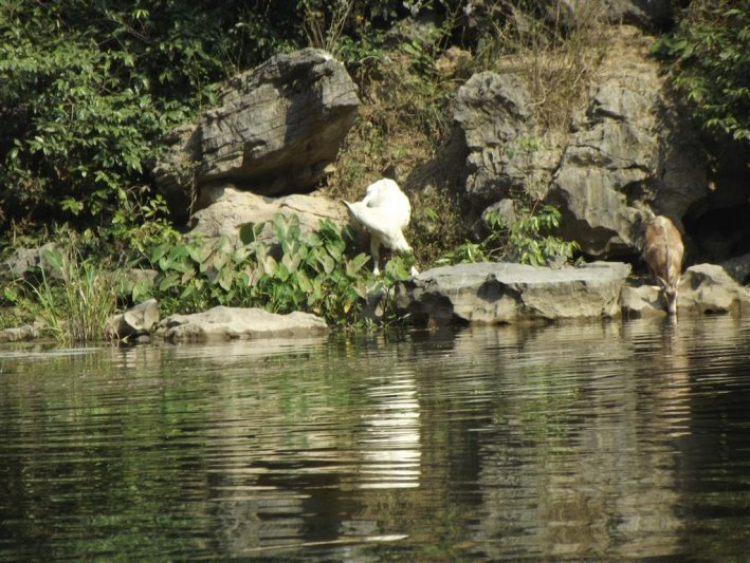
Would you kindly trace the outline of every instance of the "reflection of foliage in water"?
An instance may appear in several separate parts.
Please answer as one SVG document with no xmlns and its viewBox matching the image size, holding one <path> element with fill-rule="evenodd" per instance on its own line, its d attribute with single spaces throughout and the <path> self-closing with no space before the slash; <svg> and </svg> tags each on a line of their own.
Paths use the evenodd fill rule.
<svg viewBox="0 0 750 563">
<path fill-rule="evenodd" d="M 293 342 L 239 342 L 213 347 L 140 347 L 101 350 L 78 356 L 43 357 L 41 348 L 26 347 L 16 356 L 1 350 L 0 455 L 6 461 L 0 482 L 0 512 L 18 542 L 8 544 L 20 560 L 83 557 L 131 558 L 156 561 L 190 556 L 241 557 L 260 547 L 264 556 L 310 556 L 310 547 L 281 553 L 269 549 L 281 537 L 296 542 L 388 534 L 408 536 L 392 544 L 331 547 L 331 559 L 379 557 L 383 560 L 499 560 L 516 556 L 553 559 L 562 547 L 579 559 L 618 560 L 634 551 L 657 557 L 697 552 L 719 561 L 738 554 L 747 522 L 745 513 L 747 361 L 746 326 L 726 318 L 693 323 L 683 318 L 674 339 L 665 338 L 659 323 L 612 323 L 461 331 L 458 336 L 432 331 Z M 401 462 L 399 443 L 416 453 L 415 467 Z M 401 469 L 416 471 L 407 488 L 396 487 Z M 413 412 L 405 427 L 378 426 Z M 682 529 L 703 531 L 686 540 Z M 20 543 L 35 551 L 20 554 Z"/>
</svg>

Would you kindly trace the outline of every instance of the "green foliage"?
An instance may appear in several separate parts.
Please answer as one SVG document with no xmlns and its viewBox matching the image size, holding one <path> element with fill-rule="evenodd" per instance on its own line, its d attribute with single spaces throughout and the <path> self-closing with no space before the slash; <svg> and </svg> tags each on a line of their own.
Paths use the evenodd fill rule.
<svg viewBox="0 0 750 563">
<path fill-rule="evenodd" d="M 477 243 L 468 241 L 447 253 L 438 262 L 442 264 L 469 263 L 485 261 L 500 261 L 515 262 L 537 266 L 544 266 L 554 263 L 570 261 L 579 247 L 577 243 L 565 241 L 552 234 L 559 227 L 561 216 L 557 209 L 548 205 L 538 207 L 534 206 L 510 225 L 498 214 L 490 213 L 485 219 L 491 233 L 481 242 Z"/>
<path fill-rule="evenodd" d="M 300 26 L 287 26 L 289 10 L 274 11 L 280 2 L 262 2 L 251 9 L 241 0 L 218 3 L 187 3 L 171 0 L 156 2 L 62 0 L 50 3 L 3 0 L 0 6 L 0 118 L 3 124 L 0 138 L 0 232 L 12 225 L 24 230 L 55 221 L 81 226 L 105 225 L 136 197 L 134 211 L 152 194 L 133 188 L 147 183 L 147 163 L 158 152 L 163 134 L 213 98 L 216 82 L 281 50 L 298 44 Z M 144 217 L 120 214 L 136 225 Z"/>
<path fill-rule="evenodd" d="M 0 231 L 29 232 L 54 222 L 74 224 L 78 229 L 125 220 L 136 226 L 145 218 L 137 214 L 152 194 L 138 187 L 149 184 L 148 163 L 160 150 L 164 134 L 214 100 L 217 85 L 229 76 L 256 65 L 276 53 L 311 44 L 329 49 L 364 73 L 379 57 L 385 30 L 404 8 L 398 0 L 338 0 L 330 3 L 317 0 L 277 0 L 205 2 L 109 0 L 105 2 L 1 0 L 0 5 L 0 149 Z"/>
<path fill-rule="evenodd" d="M 134 298 L 140 301 L 152 296 L 160 300 L 167 312 L 195 312 L 217 305 L 260 307 L 273 312 L 307 311 L 320 315 L 331 324 L 352 324 L 360 321 L 370 275 L 366 265 L 369 259 L 365 254 L 348 255 L 345 236 L 333 222 L 324 219 L 316 232 L 302 232 L 297 215 L 286 217 L 279 213 L 270 224 L 244 226 L 241 232 L 242 241 L 234 243 L 223 237 L 217 243 L 205 244 L 198 240 L 186 241 L 176 244 L 165 242 L 152 249 L 150 260 L 159 273 L 155 288 L 137 287 Z M 272 229 L 278 244 L 269 246 L 258 237 L 267 228 Z M 385 283 L 392 284 L 397 273 L 386 274 Z"/>
<path fill-rule="evenodd" d="M 118 290 L 111 275 L 90 261 L 82 259 L 71 245 L 65 253 L 55 248 L 43 250 L 37 281 L 21 281 L 4 287 L 3 297 L 17 307 L 21 317 L 42 321 L 44 328 L 56 339 L 66 343 L 93 341 L 102 339 L 107 320 L 116 310 Z"/>
<path fill-rule="evenodd" d="M 509 228 L 508 249 L 506 255 L 509 260 L 536 266 L 542 266 L 560 260 L 564 262 L 571 259 L 575 251 L 579 248 L 577 242 L 567 242 L 551 234 L 559 227 L 561 215 L 557 209 L 551 206 L 543 206 L 536 211 L 532 210 L 524 217 L 514 222 Z M 496 216 L 490 223 L 500 227 L 503 222 Z"/>
<path fill-rule="evenodd" d="M 715 135 L 727 135 L 736 140 L 750 141 L 750 8 L 747 3 L 727 0 L 694 0 L 685 11 L 674 32 L 657 41 L 654 50 L 657 55 L 671 62 L 672 82 L 707 131 Z"/>
</svg>

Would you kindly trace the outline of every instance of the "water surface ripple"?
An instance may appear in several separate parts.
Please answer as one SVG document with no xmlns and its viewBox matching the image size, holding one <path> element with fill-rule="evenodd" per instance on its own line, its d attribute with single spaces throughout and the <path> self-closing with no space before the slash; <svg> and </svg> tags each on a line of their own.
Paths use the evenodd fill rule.
<svg viewBox="0 0 750 563">
<path fill-rule="evenodd" d="M 750 322 L 718 317 L 697 320 L 612 322 L 532 327 L 505 327 L 287 341 L 236 342 L 211 346 L 64 349 L 34 345 L 0 347 L 0 561 L 256 561 L 746 561 L 750 536 Z"/>
</svg>

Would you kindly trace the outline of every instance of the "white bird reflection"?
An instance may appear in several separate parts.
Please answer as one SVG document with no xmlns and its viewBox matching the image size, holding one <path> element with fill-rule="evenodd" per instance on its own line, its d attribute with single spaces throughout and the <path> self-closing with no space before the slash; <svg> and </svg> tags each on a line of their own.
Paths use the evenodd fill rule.
<svg viewBox="0 0 750 563">
<path fill-rule="evenodd" d="M 368 389 L 367 394 L 371 400 L 369 410 L 363 415 L 364 431 L 359 446 L 363 462 L 360 471 L 360 479 L 357 488 L 413 488 L 419 486 L 421 453 L 420 416 L 420 409 L 417 384 L 413 374 L 402 374 Z"/>
</svg>

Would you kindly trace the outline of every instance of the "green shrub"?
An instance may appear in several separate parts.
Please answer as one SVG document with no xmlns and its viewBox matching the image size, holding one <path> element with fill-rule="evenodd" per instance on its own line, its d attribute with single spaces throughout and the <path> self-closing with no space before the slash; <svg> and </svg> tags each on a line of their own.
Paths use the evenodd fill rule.
<svg viewBox="0 0 750 563">
<path fill-rule="evenodd" d="M 148 184 L 147 162 L 159 152 L 162 135 L 212 100 L 219 81 L 280 51 L 298 45 L 302 37 L 300 21 L 289 27 L 288 18 L 296 18 L 297 0 L 288 0 L 292 9 L 275 11 L 279 2 L 260 2 L 251 9 L 241 0 L 218 3 L 186 3 L 173 0 L 146 3 L 118 0 L 91 3 L 80 0 L 49 2 L 0 1 L 0 133 L 0 232 L 12 227 L 23 232 L 56 222 L 83 228 L 98 224 L 103 231 L 115 215 L 136 224 L 144 218 L 133 213 L 153 194 L 136 187 Z"/>
<path fill-rule="evenodd" d="M 706 131 L 714 135 L 726 135 L 736 140 L 750 141 L 750 9 L 746 2 L 737 2 L 726 0 L 694 0 L 685 10 L 674 32 L 670 35 L 662 37 L 654 46 L 655 54 L 670 62 L 672 83 L 691 108 Z"/>
<path fill-rule="evenodd" d="M 370 257 L 362 253 L 351 256 L 347 252 L 346 236 L 331 220 L 323 220 L 316 232 L 302 232 L 297 215 L 285 217 L 279 213 L 271 223 L 278 245 L 268 245 L 257 238 L 266 225 L 245 225 L 241 231 L 241 241 L 233 242 L 224 237 L 213 243 L 204 243 L 199 240 L 187 240 L 178 244 L 162 243 L 153 249 L 150 258 L 159 275 L 154 287 L 143 285 L 136 288 L 134 298 L 139 301 L 153 296 L 160 300 L 167 313 L 177 312 L 186 313 L 199 311 L 217 305 L 256 307 L 279 313 L 305 311 L 320 315 L 331 325 L 360 324 L 367 293 L 367 284 L 374 282 L 366 265 Z M 381 283 L 390 287 L 398 276 L 408 277 L 406 265 L 400 260 L 392 260 Z"/>
<path fill-rule="evenodd" d="M 533 206 L 524 212 L 517 220 L 510 224 L 498 214 L 490 213 L 485 219 L 491 233 L 482 241 L 478 243 L 469 241 L 465 242 L 443 256 L 438 262 L 442 264 L 469 263 L 487 261 L 505 261 L 540 266 L 571 261 L 578 248 L 578 243 L 565 241 L 553 234 L 559 226 L 561 217 L 560 212 L 552 206 L 546 205 L 541 207 Z"/>
</svg>

